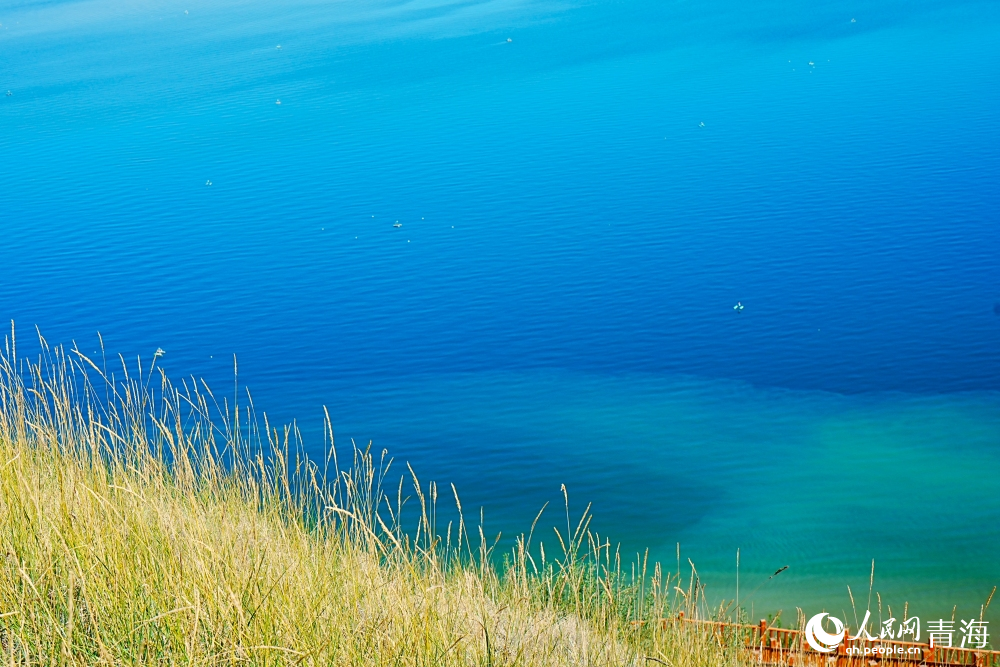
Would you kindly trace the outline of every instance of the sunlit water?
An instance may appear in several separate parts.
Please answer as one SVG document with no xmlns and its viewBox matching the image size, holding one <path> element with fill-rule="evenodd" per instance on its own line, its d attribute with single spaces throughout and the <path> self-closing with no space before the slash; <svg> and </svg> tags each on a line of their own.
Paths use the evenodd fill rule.
<svg viewBox="0 0 1000 667">
<path fill-rule="evenodd" d="M 758 612 L 829 609 L 852 621 L 847 585 L 865 609 L 872 560 L 883 601 L 928 616 L 972 615 L 1000 577 L 1000 229 L 999 8 L 992 2 L 787 3 L 693 2 L 191 2 L 144 2 L 19 2 L 0 6 L 0 93 L 0 203 L 0 318 L 17 320 L 23 341 L 36 323 L 49 340 L 96 350 L 98 330 L 110 351 L 147 357 L 160 346 L 169 372 L 204 376 L 217 387 L 232 387 L 232 354 L 258 406 L 278 421 L 298 418 L 311 447 L 320 452 L 322 405 L 329 406 L 343 455 L 353 438 L 411 462 L 424 481 L 454 482 L 469 513 L 483 507 L 488 531 L 521 532 L 548 501 L 542 540 L 553 550 L 565 483 L 574 517 L 592 500 L 595 529 L 632 552 L 647 548 L 671 570 L 694 561 L 716 600 L 735 596 L 735 552 L 741 549 L 741 600 Z"/>
</svg>

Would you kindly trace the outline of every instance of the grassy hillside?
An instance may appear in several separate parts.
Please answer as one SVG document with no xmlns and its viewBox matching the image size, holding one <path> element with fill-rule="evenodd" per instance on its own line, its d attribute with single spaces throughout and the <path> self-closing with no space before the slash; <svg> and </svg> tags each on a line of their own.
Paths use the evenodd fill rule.
<svg viewBox="0 0 1000 667">
<path fill-rule="evenodd" d="M 295 427 L 273 428 L 252 407 L 214 396 L 207 386 L 189 379 L 175 387 L 156 367 L 116 360 L 114 374 L 100 361 L 42 343 L 42 356 L 30 361 L 19 358 L 11 336 L 0 359 L 0 646 L 8 664 L 99 664 L 506 665 L 727 665 L 741 662 L 741 656 L 663 623 L 637 623 L 701 605 L 696 579 L 678 588 L 678 577 L 641 563 L 622 563 L 612 546 L 589 533 L 586 513 L 571 535 L 559 533 L 560 553 L 543 555 L 528 533 L 504 559 L 491 552 L 485 535 L 462 519 L 438 536 L 434 520 L 439 491 L 407 470 L 404 483 L 385 458 L 354 448 L 352 460 L 311 462 L 299 455 Z M 419 520 L 407 527 L 397 520 L 406 497 L 419 509 Z M 458 494 L 448 488 L 447 503 L 459 503 Z"/>
</svg>

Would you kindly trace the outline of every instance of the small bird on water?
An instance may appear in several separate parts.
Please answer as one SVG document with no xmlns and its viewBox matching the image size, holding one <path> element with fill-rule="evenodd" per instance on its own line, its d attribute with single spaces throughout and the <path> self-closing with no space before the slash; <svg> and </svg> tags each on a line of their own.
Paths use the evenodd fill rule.
<svg viewBox="0 0 1000 667">
<path fill-rule="evenodd" d="M 395 228 L 401 228 L 402 226 L 402 224 L 397 221 L 395 222 L 393 226 Z"/>
</svg>

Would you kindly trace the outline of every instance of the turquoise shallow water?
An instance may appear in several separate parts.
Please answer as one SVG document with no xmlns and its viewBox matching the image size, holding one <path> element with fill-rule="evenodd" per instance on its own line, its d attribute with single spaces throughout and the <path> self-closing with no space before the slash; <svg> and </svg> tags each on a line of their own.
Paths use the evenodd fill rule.
<svg viewBox="0 0 1000 667">
<path fill-rule="evenodd" d="M 525 531 L 544 501 L 551 502 L 542 539 L 555 549 L 553 526 L 564 520 L 560 483 L 568 483 L 573 514 L 593 500 L 594 530 L 622 541 L 625 554 L 650 547 L 651 556 L 675 571 L 676 543 L 680 542 L 685 576 L 691 557 L 715 599 L 735 596 L 735 550 L 740 547 L 743 598 L 752 590 L 755 609 L 850 610 L 847 586 L 867 599 L 872 558 L 876 561 L 875 591 L 898 612 L 906 602 L 914 613 L 977 612 L 998 576 L 1000 502 L 994 474 L 1000 457 L 995 445 L 1000 426 L 1000 396 L 993 392 L 927 397 L 898 394 L 846 396 L 823 392 L 758 388 L 741 382 L 634 375 L 616 377 L 546 372 L 421 377 L 386 392 L 359 390 L 347 403 L 330 406 L 340 439 L 369 437 L 402 460 L 419 460 L 441 480 L 455 481 L 466 507 L 485 505 L 488 533 Z M 761 587 L 769 575 L 785 564 L 789 569 Z M 351 416 L 359 412 L 376 416 L 363 424 Z"/>
<path fill-rule="evenodd" d="M 49 340 L 95 350 L 99 330 L 111 352 L 148 357 L 160 347 L 170 374 L 204 376 L 216 387 L 230 387 L 233 354 L 258 406 L 278 422 L 299 418 L 308 446 L 320 452 L 322 405 L 329 405 L 342 450 L 352 438 L 386 448 L 428 480 L 456 484 L 468 508 L 483 507 L 489 530 L 520 532 L 565 482 L 576 513 L 593 500 L 595 530 L 674 564 L 676 544 L 697 564 L 715 600 L 735 594 L 735 551 L 740 548 L 743 599 L 780 566 L 790 568 L 753 594 L 754 612 L 848 608 L 847 585 L 866 599 L 872 558 L 876 561 L 875 587 L 896 610 L 905 601 L 924 616 L 972 615 L 1000 578 L 1000 238 L 999 5 L 994 2 L 830 2 L 445 0 L 262 3 L 255 0 L 20 0 L 0 5 L 0 92 L 0 192 L 0 319 L 14 319 L 25 335 L 36 323 Z"/>
</svg>

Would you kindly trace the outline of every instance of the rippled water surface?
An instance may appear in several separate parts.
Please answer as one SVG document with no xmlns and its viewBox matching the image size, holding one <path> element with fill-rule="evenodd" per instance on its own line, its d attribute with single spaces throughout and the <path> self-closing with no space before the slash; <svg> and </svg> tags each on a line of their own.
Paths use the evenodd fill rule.
<svg viewBox="0 0 1000 667">
<path fill-rule="evenodd" d="M 565 482 L 574 514 L 593 500 L 596 530 L 676 567 L 676 545 L 697 564 L 716 599 L 733 596 L 737 547 L 745 596 L 783 564 L 790 569 L 753 593 L 754 610 L 849 609 L 846 585 L 866 598 L 872 558 L 882 598 L 927 615 L 972 614 L 1000 576 L 1000 278 L 1000 6 L 993 2 L 561 1 L 547 0 L 340 2 L 25 0 L 0 5 L 0 108 L 0 317 L 93 351 L 100 330 L 110 351 L 148 357 L 161 346 L 169 373 L 203 375 L 216 386 L 232 386 L 232 354 L 259 407 L 278 421 L 297 418 L 312 447 L 320 451 L 322 406 L 329 406 L 341 449 L 371 440 L 430 479 L 456 483 L 467 507 L 483 507 L 489 530 L 525 530 L 544 502 L 560 503 Z"/>
</svg>

